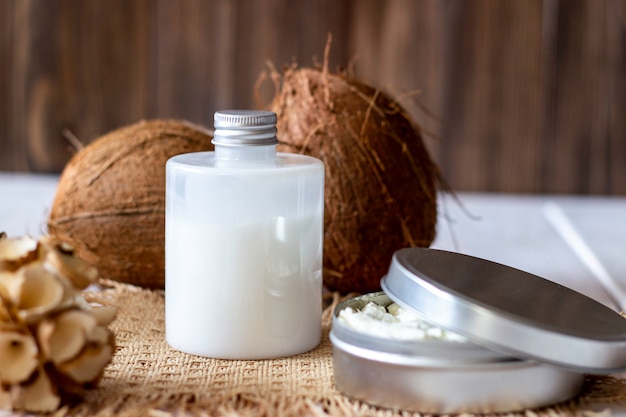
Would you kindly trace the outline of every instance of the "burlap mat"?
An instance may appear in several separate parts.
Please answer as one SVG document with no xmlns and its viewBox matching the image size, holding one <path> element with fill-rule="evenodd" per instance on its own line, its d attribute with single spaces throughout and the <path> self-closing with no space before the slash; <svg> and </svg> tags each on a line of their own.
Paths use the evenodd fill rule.
<svg viewBox="0 0 626 417">
<path fill-rule="evenodd" d="M 86 299 L 114 304 L 120 308 L 118 316 L 111 326 L 116 335 L 118 347 L 112 363 L 107 368 L 98 388 L 89 391 L 81 403 L 66 406 L 57 412 L 56 416 L 134 416 L 147 415 L 156 417 L 180 415 L 207 416 L 249 416 L 256 415 L 305 416 L 375 416 L 418 415 L 374 407 L 345 397 L 335 390 L 333 384 L 332 349 L 328 336 L 332 309 L 340 299 L 339 294 L 327 294 L 323 320 L 323 338 L 320 346 L 311 352 L 283 359 L 254 361 L 233 361 L 202 358 L 181 353 L 170 348 L 164 339 L 164 295 L 162 291 L 152 291 L 110 281 L 102 281 L 102 291 L 87 292 Z M 620 379 L 608 377 L 589 377 L 580 396 L 572 401 L 543 409 L 508 415 L 529 417 L 586 416 L 593 414 L 589 402 L 626 402 L 626 384 Z"/>
</svg>

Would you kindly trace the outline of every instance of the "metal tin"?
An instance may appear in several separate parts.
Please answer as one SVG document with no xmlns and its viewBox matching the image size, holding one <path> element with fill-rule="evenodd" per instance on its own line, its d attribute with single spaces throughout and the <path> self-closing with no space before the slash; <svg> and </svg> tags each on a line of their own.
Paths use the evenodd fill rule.
<svg viewBox="0 0 626 417">
<path fill-rule="evenodd" d="M 457 253 L 425 248 L 406 248 L 394 253 L 388 273 L 380 282 L 384 291 L 355 298 L 338 305 L 334 312 L 331 336 L 336 387 L 347 395 L 376 405 L 429 413 L 500 412 L 545 406 L 571 398 L 579 391 L 585 373 L 607 374 L 626 370 L 626 320 L 616 312 L 588 297 L 543 278 L 497 263 Z M 467 337 L 470 342 L 390 340 L 352 330 L 337 319 L 341 310 L 348 307 L 360 309 L 370 300 L 385 306 L 394 301 L 435 325 Z"/>
<path fill-rule="evenodd" d="M 348 306 L 358 310 L 371 301 L 384 306 L 389 305 L 392 301 L 384 292 L 378 292 L 354 298 L 339 304 L 334 311 L 330 338 L 333 345 L 334 378 L 337 389 L 349 396 L 375 405 L 425 413 L 502 412 L 542 406 L 566 400 L 577 394 L 583 381 L 583 374 L 529 360 L 520 360 L 470 343 L 430 340 L 419 341 L 390 340 L 352 330 L 337 319 L 340 311 Z"/>
</svg>

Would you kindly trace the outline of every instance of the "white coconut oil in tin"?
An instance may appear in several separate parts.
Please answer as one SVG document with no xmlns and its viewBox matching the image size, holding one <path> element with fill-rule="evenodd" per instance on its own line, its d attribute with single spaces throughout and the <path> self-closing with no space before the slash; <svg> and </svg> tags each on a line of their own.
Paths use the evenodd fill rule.
<svg viewBox="0 0 626 417">
<path fill-rule="evenodd" d="M 308 156 L 276 153 L 275 114 L 268 112 L 228 111 L 216 113 L 215 151 L 180 155 L 167 162 L 166 197 L 166 339 L 171 346 L 186 353 L 226 359 L 256 359 L 286 356 L 304 352 L 318 345 L 321 335 L 321 313 L 324 169 L 322 162 Z"/>
</svg>

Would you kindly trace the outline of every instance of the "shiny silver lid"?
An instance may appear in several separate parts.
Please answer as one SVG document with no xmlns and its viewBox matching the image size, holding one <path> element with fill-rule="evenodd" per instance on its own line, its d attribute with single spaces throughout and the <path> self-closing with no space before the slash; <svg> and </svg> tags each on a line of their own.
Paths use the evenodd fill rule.
<svg viewBox="0 0 626 417">
<path fill-rule="evenodd" d="M 277 116 L 274 112 L 250 110 L 223 110 L 214 113 L 214 136 L 212 143 L 216 145 L 231 146 L 250 146 L 273 145 L 278 143 L 276 136 L 277 131 L 276 126 L 277 120 Z"/>
<path fill-rule="evenodd" d="M 626 370 L 626 319 L 602 304 L 568 288 L 526 272 L 493 262 L 457 253 L 425 248 L 408 248 L 397 251 L 394 255 L 388 273 L 381 281 L 382 288 L 391 299 L 436 325 L 468 337 L 472 342 L 518 358 L 533 359 L 586 373 L 606 374 Z"/>
</svg>

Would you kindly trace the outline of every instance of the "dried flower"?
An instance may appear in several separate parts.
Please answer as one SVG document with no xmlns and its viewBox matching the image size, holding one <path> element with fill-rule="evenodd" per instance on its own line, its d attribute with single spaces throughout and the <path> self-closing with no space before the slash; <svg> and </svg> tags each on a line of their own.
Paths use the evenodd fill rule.
<svg viewBox="0 0 626 417">
<path fill-rule="evenodd" d="M 36 257 L 37 241 L 34 239 L 28 236 L 17 238 L 8 238 L 4 232 L 0 240 L 0 271 L 12 271 L 16 270 Z"/>
<path fill-rule="evenodd" d="M 28 384 L 20 384 L 11 386 L 10 391 L 11 408 L 16 409 L 34 412 L 47 412 L 57 409 L 61 403 L 61 399 L 57 388 L 52 383 L 46 372 L 42 369 L 38 369 L 33 376 L 33 380 Z"/>
<path fill-rule="evenodd" d="M 98 279 L 98 271 L 75 255 L 72 247 L 57 239 L 47 236 L 37 240 L 30 237 L 10 238 L 0 232 L 0 409 L 9 409 L 33 412 L 49 412 L 60 407 L 64 393 L 81 394 L 84 390 L 96 386 L 115 349 L 114 335 L 107 327 L 114 319 L 117 309 L 113 306 L 91 306 L 79 293 Z"/>
<path fill-rule="evenodd" d="M 14 328 L 0 329 L 0 379 L 3 383 L 12 384 L 21 383 L 28 379 L 39 364 L 38 357 L 38 349 L 34 338 L 29 334 Z"/>
</svg>

